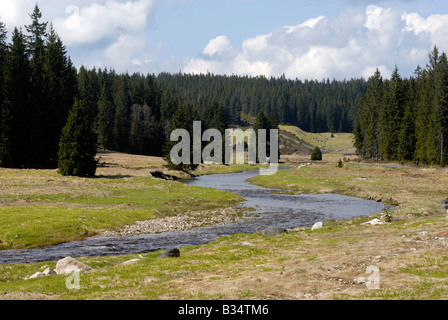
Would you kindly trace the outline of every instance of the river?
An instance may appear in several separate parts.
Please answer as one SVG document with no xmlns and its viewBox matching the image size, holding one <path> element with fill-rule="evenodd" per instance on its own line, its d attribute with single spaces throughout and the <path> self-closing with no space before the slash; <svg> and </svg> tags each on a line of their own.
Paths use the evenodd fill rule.
<svg viewBox="0 0 448 320">
<path fill-rule="evenodd" d="M 376 202 L 335 194 L 325 194 L 313 195 L 307 194 L 293 195 L 273 193 L 278 190 L 260 187 L 250 184 L 247 179 L 259 174 L 258 170 L 239 173 L 201 176 L 183 182 L 188 185 L 215 188 L 240 194 L 246 200 L 239 205 L 245 209 L 254 208 L 254 212 L 234 223 L 215 226 L 203 227 L 187 231 L 179 231 L 123 237 L 94 237 L 81 241 L 75 241 L 40 249 L 6 250 L 0 252 L 0 264 L 13 263 L 28 263 L 46 261 L 55 261 L 67 256 L 73 257 L 114 255 L 144 253 L 172 247 L 179 247 L 204 244 L 215 240 L 219 237 L 239 233 L 253 233 L 271 226 L 276 226 L 284 228 L 308 227 L 317 222 L 333 219 L 338 220 L 379 213 L 383 210 L 383 204 Z"/>
</svg>

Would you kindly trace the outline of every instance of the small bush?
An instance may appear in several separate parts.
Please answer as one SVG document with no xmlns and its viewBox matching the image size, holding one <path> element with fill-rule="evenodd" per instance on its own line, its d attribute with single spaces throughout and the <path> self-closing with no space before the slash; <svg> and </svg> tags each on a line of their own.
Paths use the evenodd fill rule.
<svg viewBox="0 0 448 320">
<path fill-rule="evenodd" d="M 338 166 L 337 164 L 338 168 L 342 168 L 344 166 L 344 162 L 343 164 L 342 160 L 339 160 L 338 162 Z"/>
<path fill-rule="evenodd" d="M 319 161 L 322 160 L 322 153 L 320 149 L 318 148 L 320 147 L 315 147 L 313 151 L 312 150 L 311 160 L 315 160 Z"/>
</svg>

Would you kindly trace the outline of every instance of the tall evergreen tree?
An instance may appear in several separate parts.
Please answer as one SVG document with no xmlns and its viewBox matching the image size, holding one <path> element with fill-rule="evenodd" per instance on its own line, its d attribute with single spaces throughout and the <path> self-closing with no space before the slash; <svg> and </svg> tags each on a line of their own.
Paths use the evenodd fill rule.
<svg viewBox="0 0 448 320">
<path fill-rule="evenodd" d="M 29 61 L 26 49 L 25 38 L 22 32 L 15 28 L 12 35 L 12 43 L 6 57 L 4 68 L 4 101 L 2 109 L 2 133 L 0 151 L 0 162 L 2 166 L 9 167 L 32 167 L 35 162 L 34 146 L 40 142 L 35 140 L 34 114 L 30 102 L 31 82 Z"/>
<path fill-rule="evenodd" d="M 379 141 L 379 136 L 382 125 L 379 113 L 382 109 L 383 103 L 383 98 L 384 90 L 383 79 L 378 69 L 377 70 L 374 75 L 369 78 L 368 83 L 368 88 L 365 96 L 360 106 L 357 116 L 355 128 L 355 144 L 357 147 L 357 153 L 361 156 L 368 159 L 374 158 L 378 160 L 380 156 Z"/>
<path fill-rule="evenodd" d="M 58 152 L 58 163 L 59 173 L 64 176 L 69 176 L 92 177 L 95 175 L 97 161 L 94 159 L 97 151 L 96 144 L 96 136 L 92 128 L 91 122 L 89 120 L 87 114 L 80 101 L 75 101 L 72 109 L 68 117 L 67 122 L 63 129 L 60 141 L 60 148 Z"/>
<path fill-rule="evenodd" d="M 66 121 L 77 91 L 76 71 L 73 67 L 70 60 L 67 56 L 65 47 L 51 24 L 46 47 L 44 66 L 44 77 L 45 83 L 44 87 L 45 97 L 45 103 L 42 107 L 43 120 L 42 125 L 45 131 L 45 138 L 42 142 L 42 146 L 46 152 L 46 161 L 48 167 L 57 167 L 57 154 L 59 147 L 59 138 Z"/>
<path fill-rule="evenodd" d="M 48 129 L 45 123 L 50 113 L 47 96 L 45 92 L 44 65 L 46 47 L 45 42 L 47 26 L 47 22 L 41 22 L 42 14 L 36 3 L 33 13 L 29 15 L 32 21 L 30 25 L 24 26 L 27 32 L 26 39 L 27 50 L 30 58 L 31 92 L 32 99 L 30 100 L 31 108 L 33 109 L 34 135 L 35 140 L 39 141 L 34 152 L 34 161 L 33 166 L 38 167 L 46 167 L 45 163 L 47 159 L 47 155 L 51 152 L 51 140 L 48 139 Z"/>
<path fill-rule="evenodd" d="M 379 153 L 381 158 L 392 160 L 396 160 L 398 146 L 402 120 L 404 113 L 405 94 L 404 91 L 403 82 L 398 72 L 398 68 L 395 67 L 390 81 L 388 81 L 385 89 L 384 106 L 380 114 L 383 127 L 381 129 L 379 140 Z"/>
<path fill-rule="evenodd" d="M 131 117 L 131 98 L 128 83 L 128 76 L 121 76 L 116 82 L 114 88 L 114 101 L 115 107 L 114 130 L 114 139 L 116 146 L 116 150 L 119 151 L 124 152 L 128 151 L 129 145 L 129 138 L 131 122 L 130 115 Z"/>
<path fill-rule="evenodd" d="M 174 146 L 178 144 L 178 142 L 170 141 L 171 132 L 177 129 L 183 129 L 188 131 L 190 137 L 193 137 L 193 124 L 190 117 L 187 113 L 186 108 L 182 105 L 180 105 L 177 110 L 174 114 L 172 118 L 172 123 L 170 133 L 168 136 L 168 139 L 164 149 L 164 158 L 167 163 L 167 167 L 171 169 L 178 170 L 186 171 L 190 169 L 194 170 L 197 166 L 196 164 L 193 164 L 193 155 L 192 150 L 193 144 L 190 139 L 190 164 L 185 163 L 175 164 L 172 162 L 171 155 L 171 151 Z"/>
<path fill-rule="evenodd" d="M 444 166 L 448 164 L 448 62 L 446 54 L 444 52 L 440 58 L 439 64 L 438 64 L 435 76 L 435 110 L 434 115 L 435 119 L 434 122 L 436 126 L 436 135 L 439 145 L 439 149 L 438 160 L 440 164 Z"/>
<path fill-rule="evenodd" d="M 114 105 L 112 99 L 111 87 L 108 83 L 102 85 L 101 94 L 98 103 L 98 122 L 97 126 L 98 130 L 98 142 L 104 149 L 109 150 L 113 150 L 114 146 L 114 134 L 113 134 L 115 111 Z"/>
<path fill-rule="evenodd" d="M 9 150 L 7 150 L 7 139 L 8 141 L 7 132 L 7 128 L 8 124 L 6 121 L 9 117 L 6 113 L 6 109 L 3 115 L 3 105 L 5 101 L 4 86 L 4 71 L 8 50 L 8 46 L 6 41 L 7 37 L 7 32 L 6 25 L 0 21 L 0 166 L 2 166 L 2 158 L 4 157 L 6 158 L 9 153 Z"/>
</svg>

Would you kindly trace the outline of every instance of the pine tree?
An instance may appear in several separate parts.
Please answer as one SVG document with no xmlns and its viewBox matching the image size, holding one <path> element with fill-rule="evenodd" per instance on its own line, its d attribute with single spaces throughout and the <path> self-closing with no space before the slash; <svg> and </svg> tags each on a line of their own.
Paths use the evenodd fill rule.
<svg viewBox="0 0 448 320">
<path fill-rule="evenodd" d="M 423 70 L 419 88 L 419 95 L 416 119 L 416 144 L 415 159 L 423 163 L 435 164 L 439 158 L 440 145 L 438 137 L 436 137 L 436 130 L 435 117 L 433 116 L 435 113 L 435 101 L 434 99 L 436 70 L 440 60 L 440 55 L 437 47 L 435 46 L 433 50 L 429 55 L 429 61 L 425 70 Z"/>
<path fill-rule="evenodd" d="M 377 70 L 374 75 L 369 78 L 367 91 L 362 101 L 360 110 L 357 114 L 355 125 L 355 145 L 357 148 L 357 153 L 362 157 L 368 159 L 372 158 L 379 159 L 380 155 L 379 144 L 379 136 L 383 125 L 380 113 L 383 107 L 383 96 L 384 88 L 382 76 L 378 69 Z"/>
<path fill-rule="evenodd" d="M 130 115 L 131 117 L 131 99 L 128 85 L 128 81 L 127 77 L 123 76 L 117 80 L 115 84 L 114 95 L 115 112 L 114 125 L 114 134 L 115 150 L 119 151 L 124 152 L 128 151 L 129 147 L 129 138 L 131 122 Z"/>
<path fill-rule="evenodd" d="M 33 110 L 33 138 L 39 142 L 32 144 L 33 152 L 33 167 L 48 167 L 48 154 L 51 153 L 51 137 L 48 128 L 45 124 L 51 113 L 48 109 L 48 97 L 45 92 L 44 64 L 46 47 L 45 42 L 47 22 L 40 22 L 42 14 L 36 3 L 33 13 L 29 15 L 32 21 L 30 25 L 24 26 L 27 32 L 26 39 L 26 45 L 28 54 L 30 58 L 31 86 L 31 98 L 30 103 Z"/>
<path fill-rule="evenodd" d="M 172 124 L 170 132 L 168 136 L 168 140 L 164 148 L 164 158 L 167 163 L 167 167 L 174 170 L 182 170 L 180 171 L 194 170 L 197 166 L 197 164 L 193 164 L 193 155 L 192 150 L 193 144 L 190 140 L 190 164 L 185 163 L 175 164 L 172 162 L 170 154 L 173 147 L 179 143 L 177 142 L 170 141 L 170 136 L 173 131 L 177 129 L 184 129 L 188 131 L 190 137 L 193 137 L 193 124 L 189 115 L 186 113 L 186 108 L 181 104 L 175 113 L 172 118 Z"/>
<path fill-rule="evenodd" d="M 98 122 L 97 126 L 98 130 L 98 142 L 104 149 L 109 150 L 113 150 L 114 146 L 114 134 L 113 134 L 115 111 L 114 105 L 112 100 L 111 87 L 107 84 L 103 84 L 99 101 L 98 102 Z"/>
<path fill-rule="evenodd" d="M 448 62 L 446 54 L 444 52 L 440 58 L 439 64 L 438 64 L 435 76 L 435 110 L 434 114 L 436 127 L 436 137 L 439 143 L 439 155 L 438 159 L 440 164 L 444 166 L 448 164 Z"/>
<path fill-rule="evenodd" d="M 34 115 L 30 102 L 31 83 L 30 68 L 25 43 L 25 39 L 22 32 L 15 28 L 12 35 L 12 43 L 6 57 L 4 68 L 4 101 L 2 109 L 2 133 L 0 151 L 0 162 L 2 166 L 19 168 L 24 167 L 32 167 L 35 162 L 34 145 L 39 143 L 35 140 Z"/>
<path fill-rule="evenodd" d="M 403 82 L 398 72 L 398 68 L 395 67 L 390 81 L 387 82 L 384 104 L 382 108 L 381 117 L 382 115 L 381 121 L 383 125 L 379 137 L 379 154 L 381 158 L 392 160 L 396 160 L 397 158 L 398 145 L 399 141 L 399 135 L 401 128 L 402 119 L 404 114 L 404 104 L 405 100 Z"/>
<path fill-rule="evenodd" d="M 65 47 L 51 25 L 47 41 L 44 64 L 45 94 L 45 105 L 42 106 L 43 117 L 43 121 L 42 125 L 45 132 L 45 138 L 42 142 L 42 147 L 45 146 L 47 167 L 53 168 L 57 167 L 57 155 L 59 147 L 59 138 L 68 116 L 68 114 L 74 102 L 74 97 L 77 91 L 76 72 L 67 56 Z"/>
<path fill-rule="evenodd" d="M 6 108 L 4 111 L 3 105 L 5 101 L 4 88 L 4 73 L 3 71 L 5 67 L 6 59 L 8 51 L 8 46 L 6 41 L 7 35 L 6 25 L 0 21 L 0 84 L 0 166 L 5 165 L 2 163 L 6 163 L 10 160 L 6 160 L 9 156 L 9 149 L 6 147 L 10 144 L 7 142 L 9 134 L 7 130 L 8 124 L 6 121 L 9 117 L 6 113 Z"/>
<path fill-rule="evenodd" d="M 95 176 L 97 160 L 96 162 L 95 157 L 97 151 L 96 144 L 96 137 L 89 120 L 87 114 L 80 101 L 75 101 L 72 109 L 68 117 L 67 122 L 63 129 L 60 141 L 60 148 L 58 154 L 58 163 L 59 173 L 64 176 L 70 176 L 91 177 Z"/>
</svg>

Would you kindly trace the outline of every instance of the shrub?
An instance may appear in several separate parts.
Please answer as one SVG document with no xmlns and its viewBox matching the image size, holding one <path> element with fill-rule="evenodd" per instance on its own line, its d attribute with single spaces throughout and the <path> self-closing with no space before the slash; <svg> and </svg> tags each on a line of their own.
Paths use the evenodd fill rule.
<svg viewBox="0 0 448 320">
<path fill-rule="evenodd" d="M 318 160 L 318 161 L 322 160 L 322 153 L 320 149 L 318 148 L 320 147 L 315 147 L 313 151 L 312 152 L 311 156 L 311 160 Z"/>
</svg>

